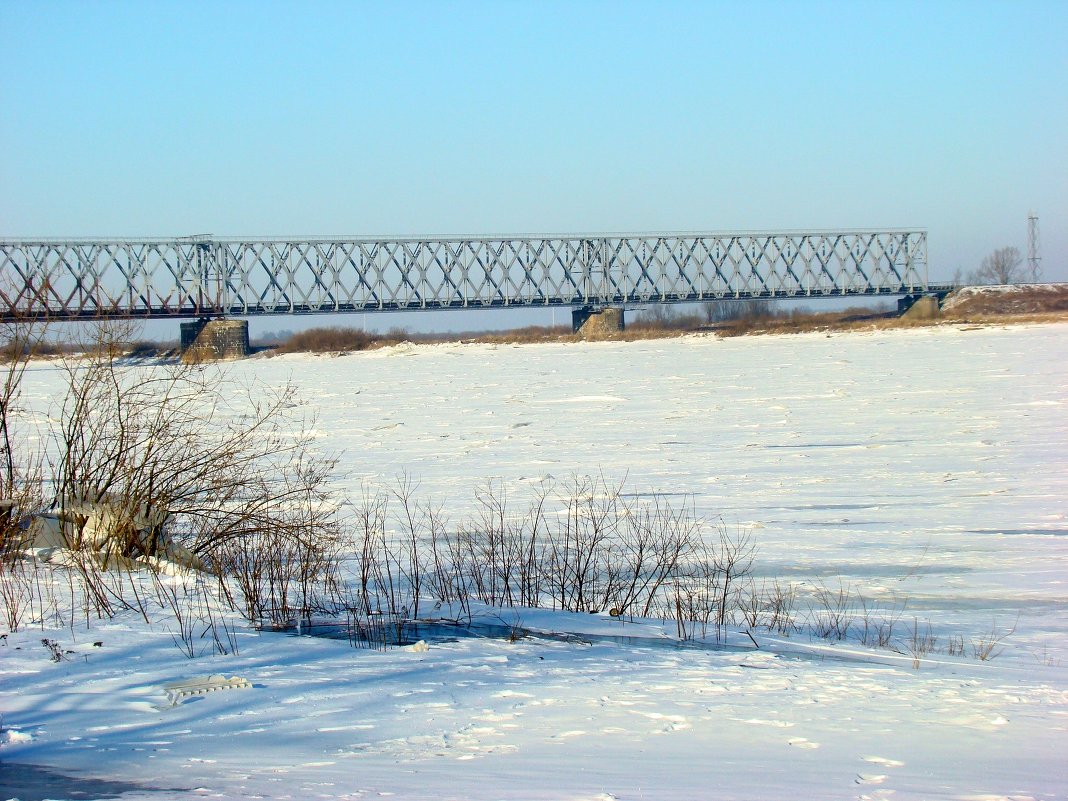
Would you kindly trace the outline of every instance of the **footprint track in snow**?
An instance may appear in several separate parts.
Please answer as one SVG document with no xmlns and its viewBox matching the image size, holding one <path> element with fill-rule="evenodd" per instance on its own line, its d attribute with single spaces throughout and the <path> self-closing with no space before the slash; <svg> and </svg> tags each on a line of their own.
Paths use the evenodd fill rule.
<svg viewBox="0 0 1068 801">
<path fill-rule="evenodd" d="M 879 756 L 862 756 L 862 760 L 885 767 L 901 767 L 906 764 L 902 761 Z"/>
<path fill-rule="evenodd" d="M 854 783 L 868 785 L 881 784 L 887 779 L 887 775 L 881 774 L 858 774 Z"/>
</svg>

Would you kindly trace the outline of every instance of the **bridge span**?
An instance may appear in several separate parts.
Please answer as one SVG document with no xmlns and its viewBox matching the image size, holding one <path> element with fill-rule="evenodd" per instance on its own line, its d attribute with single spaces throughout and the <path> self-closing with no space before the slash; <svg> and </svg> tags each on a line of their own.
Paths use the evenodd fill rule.
<svg viewBox="0 0 1068 801">
<path fill-rule="evenodd" d="M 917 295 L 938 289 L 927 284 L 926 230 L 868 230 L 748 233 L 634 234 L 363 239 L 225 239 L 208 236 L 167 239 L 62 240 L 0 239 L 0 319 L 70 320 L 121 318 L 188 318 L 220 316 L 527 307 L 596 308 L 642 304 L 761 298 L 825 298 L 849 296 Z"/>
</svg>

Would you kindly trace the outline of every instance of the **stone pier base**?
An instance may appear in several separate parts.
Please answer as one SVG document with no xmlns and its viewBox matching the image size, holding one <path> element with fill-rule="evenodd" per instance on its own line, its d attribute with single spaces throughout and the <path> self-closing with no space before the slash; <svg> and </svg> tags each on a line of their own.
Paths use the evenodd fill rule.
<svg viewBox="0 0 1068 801">
<path fill-rule="evenodd" d="M 940 318 L 940 307 L 939 298 L 933 294 L 918 297 L 910 296 L 899 300 L 899 312 L 903 319 L 924 320 L 935 320 Z"/>
<path fill-rule="evenodd" d="M 220 319 L 202 319 L 195 321 L 181 324 L 181 348 L 183 361 L 204 361 L 245 358 L 250 352 L 248 322 L 244 320 Z"/>
<path fill-rule="evenodd" d="M 601 309 L 577 308 L 572 311 L 573 332 L 581 334 L 586 338 L 601 338 L 615 334 L 625 329 L 624 309 L 620 308 L 607 308 Z"/>
</svg>

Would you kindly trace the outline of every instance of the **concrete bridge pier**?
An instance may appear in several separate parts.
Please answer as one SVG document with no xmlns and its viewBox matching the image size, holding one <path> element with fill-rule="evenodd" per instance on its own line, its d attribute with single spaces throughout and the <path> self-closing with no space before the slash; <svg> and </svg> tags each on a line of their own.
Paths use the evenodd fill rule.
<svg viewBox="0 0 1068 801">
<path fill-rule="evenodd" d="M 218 318 L 201 318 L 196 321 L 181 323 L 181 351 L 183 361 L 206 361 L 244 358 L 250 354 L 248 321 Z"/>
<path fill-rule="evenodd" d="M 903 319 L 925 320 L 939 319 L 940 315 L 940 304 L 941 298 L 935 294 L 927 294 L 923 295 L 908 295 L 898 300 L 898 312 Z"/>
<path fill-rule="evenodd" d="M 606 336 L 625 330 L 624 308 L 611 307 L 600 308 L 590 307 L 580 307 L 572 310 L 573 333 L 579 333 L 588 338 L 594 338 Z"/>
</svg>

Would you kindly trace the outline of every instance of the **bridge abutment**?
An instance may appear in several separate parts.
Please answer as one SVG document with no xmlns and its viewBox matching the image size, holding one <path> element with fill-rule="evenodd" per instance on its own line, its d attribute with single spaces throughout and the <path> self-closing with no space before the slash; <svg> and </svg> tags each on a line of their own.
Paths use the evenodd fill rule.
<svg viewBox="0 0 1068 801">
<path fill-rule="evenodd" d="M 248 321 L 229 319 L 210 319 L 202 318 L 195 321 L 181 323 L 181 348 L 183 361 L 207 361 L 245 358 L 250 352 Z"/>
</svg>

